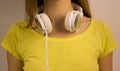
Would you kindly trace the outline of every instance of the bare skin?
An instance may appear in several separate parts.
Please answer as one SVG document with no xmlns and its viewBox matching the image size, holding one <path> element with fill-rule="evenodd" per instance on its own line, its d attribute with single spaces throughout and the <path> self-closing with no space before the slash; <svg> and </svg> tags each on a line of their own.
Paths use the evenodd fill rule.
<svg viewBox="0 0 120 71">
<path fill-rule="evenodd" d="M 50 37 L 62 38 L 75 36 L 82 33 L 89 27 L 90 23 L 90 19 L 86 17 L 83 17 L 82 19 L 81 26 L 78 31 L 79 32 L 71 33 L 66 31 L 64 27 L 64 20 L 66 15 L 68 11 L 73 10 L 73 8 L 71 4 L 71 0 L 44 0 L 45 2 L 44 8 L 45 6 L 44 12 L 48 15 L 51 20 L 53 28 L 53 31 L 49 34 L 49 38 Z M 7 52 L 8 62 L 8 71 L 24 71 L 22 70 L 23 64 L 23 62 L 18 60 L 11 55 L 11 54 Z M 112 71 L 112 53 L 110 53 L 110 54 L 99 60 L 98 61 L 100 67 L 100 71 Z M 35 25 L 35 23 L 32 24 Z M 36 32 L 38 31 L 36 30 L 35 30 Z"/>
<path fill-rule="evenodd" d="M 8 71 L 24 71 L 23 68 L 24 64 L 23 66 L 23 62 L 18 60 L 12 55 L 8 52 L 7 51 L 7 55 L 8 67 Z"/>
</svg>

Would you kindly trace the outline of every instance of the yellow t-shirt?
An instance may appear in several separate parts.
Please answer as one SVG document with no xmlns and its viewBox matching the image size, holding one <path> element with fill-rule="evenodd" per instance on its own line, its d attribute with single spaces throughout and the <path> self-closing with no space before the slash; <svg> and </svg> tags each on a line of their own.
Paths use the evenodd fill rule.
<svg viewBox="0 0 120 71">
<path fill-rule="evenodd" d="M 49 66 L 49 71 L 99 71 L 99 68 L 98 59 L 100 59 L 107 55 L 114 50 L 117 46 L 117 44 L 113 37 L 113 36 L 110 29 L 109 28 L 105 23 L 99 20 L 91 19 L 91 21 L 90 25 L 86 31 L 79 35 L 73 37 L 63 38 L 48 38 L 48 50 L 49 56 L 48 54 Z M 24 68 L 23 66 L 24 71 L 45 71 L 46 69 L 45 43 L 45 36 L 39 34 L 32 29 L 31 28 L 27 28 L 25 27 L 27 22 L 25 20 L 24 22 L 20 22 L 14 25 L 4 38 L 2 42 L 2 47 L 3 47 L 13 55 L 16 59 L 21 60 L 24 62 Z"/>
</svg>

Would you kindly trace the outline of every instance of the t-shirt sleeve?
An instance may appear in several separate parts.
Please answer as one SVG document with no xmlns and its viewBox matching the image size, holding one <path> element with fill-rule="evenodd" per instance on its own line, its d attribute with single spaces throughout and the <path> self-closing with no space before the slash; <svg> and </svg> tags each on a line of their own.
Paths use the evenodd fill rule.
<svg viewBox="0 0 120 71">
<path fill-rule="evenodd" d="M 18 51 L 18 46 L 17 48 L 18 44 L 18 28 L 16 24 L 14 24 L 5 36 L 2 41 L 1 46 L 4 48 L 16 58 L 16 59 L 20 60 L 19 52 Z"/>
<path fill-rule="evenodd" d="M 113 50 L 117 47 L 117 43 L 112 33 L 112 31 L 109 26 L 105 23 L 104 24 L 104 37 L 103 41 L 104 39 L 103 46 L 103 50 L 99 58 L 100 58 L 100 59 L 104 57 L 112 52 L 113 52 Z"/>
</svg>

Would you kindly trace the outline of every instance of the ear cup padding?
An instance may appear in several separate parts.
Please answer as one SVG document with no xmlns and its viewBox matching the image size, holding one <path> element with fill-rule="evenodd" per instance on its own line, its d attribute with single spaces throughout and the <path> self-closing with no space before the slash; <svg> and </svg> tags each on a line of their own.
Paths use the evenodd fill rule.
<svg viewBox="0 0 120 71">
<path fill-rule="evenodd" d="M 38 20 L 40 25 L 41 25 L 43 32 L 44 35 L 46 30 L 48 34 L 49 33 L 52 31 L 52 26 L 51 22 L 49 18 L 45 13 L 41 13 L 41 14 L 36 15 L 36 17 Z"/>
<path fill-rule="evenodd" d="M 77 31 L 78 27 L 79 25 L 80 27 L 80 23 L 77 22 L 83 17 L 83 14 L 82 9 L 83 8 L 79 7 L 80 11 L 76 11 L 74 10 L 67 13 L 65 20 L 65 27 L 67 31 L 73 32 Z"/>
<path fill-rule="evenodd" d="M 44 34 L 46 29 L 44 23 L 39 15 L 41 15 L 40 14 L 36 15 L 35 20 L 37 27 L 38 25 L 38 30 L 40 26 L 40 30 L 41 30 L 43 31 L 39 33 Z"/>
<path fill-rule="evenodd" d="M 65 27 L 67 31 L 74 32 L 77 30 L 76 25 L 81 23 L 78 23 L 78 20 L 81 18 L 80 13 L 79 11 L 71 11 L 66 15 L 65 22 Z"/>
<path fill-rule="evenodd" d="M 72 18 L 72 14 L 71 16 L 72 11 L 71 11 L 67 13 L 65 20 L 65 28 L 67 31 L 71 31 L 70 26 L 69 28 L 69 23 L 71 23 L 70 17 L 71 18 Z"/>
</svg>

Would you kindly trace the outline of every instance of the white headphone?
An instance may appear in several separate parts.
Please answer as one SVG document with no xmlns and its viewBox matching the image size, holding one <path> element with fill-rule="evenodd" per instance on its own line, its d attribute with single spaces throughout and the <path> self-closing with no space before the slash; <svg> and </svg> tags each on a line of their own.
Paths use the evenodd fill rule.
<svg viewBox="0 0 120 71">
<path fill-rule="evenodd" d="M 48 33 L 52 32 L 52 25 L 50 20 L 48 16 L 46 15 L 48 14 L 42 13 L 38 14 L 35 16 L 35 21 L 37 25 L 40 25 L 38 26 L 37 26 L 40 31 L 41 29 L 41 34 L 45 34 L 46 36 L 46 71 L 49 71 L 49 69 L 48 65 L 49 67 L 48 62 L 49 64 L 48 59 Z M 64 26 L 65 24 L 65 29 L 68 31 L 73 32 L 77 31 L 77 30 L 80 25 L 80 23 L 78 23 L 78 20 L 82 18 L 83 16 L 83 11 L 81 7 L 75 4 L 72 4 L 75 6 L 76 5 L 78 9 L 77 11 L 75 10 L 71 10 L 73 11 L 68 12 L 66 16 Z"/>
<path fill-rule="evenodd" d="M 77 31 L 78 27 L 79 25 L 80 27 L 80 23 L 78 23 L 78 20 L 82 18 L 83 16 L 83 11 L 81 7 L 79 6 L 78 5 L 79 10 L 73 10 L 67 13 L 64 24 L 65 25 L 65 29 L 70 32 L 74 32 Z M 35 17 L 35 20 L 36 24 L 40 25 L 40 27 L 42 31 L 42 32 L 40 33 L 45 34 L 46 30 L 48 34 L 49 33 L 52 32 L 52 25 L 50 20 L 48 16 L 46 15 L 48 14 L 43 13 L 39 13 L 41 14 L 37 14 Z"/>
</svg>

